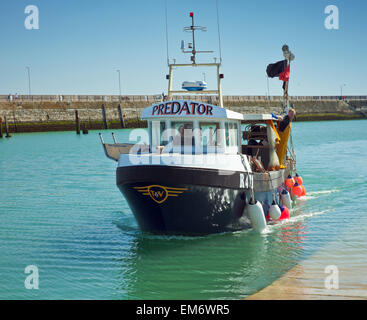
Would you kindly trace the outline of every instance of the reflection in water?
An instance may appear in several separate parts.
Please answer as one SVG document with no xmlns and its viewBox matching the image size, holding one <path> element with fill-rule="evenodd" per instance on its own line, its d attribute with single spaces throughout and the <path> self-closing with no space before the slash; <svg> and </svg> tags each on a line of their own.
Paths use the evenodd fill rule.
<svg viewBox="0 0 367 320">
<path fill-rule="evenodd" d="M 240 232 L 214 235 L 202 237 L 183 237 L 157 236 L 141 233 L 137 230 L 132 239 L 129 254 L 119 261 L 120 265 L 119 284 L 118 290 L 126 293 L 128 299 L 222 299 L 241 298 L 256 291 L 269 284 L 282 274 L 294 266 L 303 249 L 302 244 L 307 236 L 307 221 L 299 221 L 295 223 L 291 221 L 281 226 L 277 225 L 271 226 L 268 233 L 261 235 L 249 230 Z"/>
<path fill-rule="evenodd" d="M 292 227 L 288 226 L 282 227 L 282 231 L 280 237 L 281 241 L 287 243 L 292 243 L 297 244 L 299 249 L 303 249 L 304 248 L 300 244 L 304 243 L 306 239 L 306 235 L 310 232 L 306 231 L 307 226 L 307 222 L 297 222 L 292 225 Z"/>
</svg>

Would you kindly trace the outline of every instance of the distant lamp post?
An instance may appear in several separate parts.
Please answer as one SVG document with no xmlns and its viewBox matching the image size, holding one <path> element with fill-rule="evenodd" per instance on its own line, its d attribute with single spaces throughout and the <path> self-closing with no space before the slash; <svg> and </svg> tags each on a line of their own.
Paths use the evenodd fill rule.
<svg viewBox="0 0 367 320">
<path fill-rule="evenodd" d="M 343 87 L 347 86 L 345 85 L 347 84 L 343 84 L 340 86 L 341 98 L 343 98 L 343 95 L 342 90 L 343 92 Z"/>
<path fill-rule="evenodd" d="M 31 96 L 31 84 L 30 71 L 30 67 L 28 66 L 26 66 L 27 71 L 28 75 L 28 89 L 29 97 L 28 96 L 29 100 Z"/>
<path fill-rule="evenodd" d="M 121 83 L 120 70 L 117 70 L 118 75 L 119 87 L 119 101 L 121 101 Z"/>
</svg>

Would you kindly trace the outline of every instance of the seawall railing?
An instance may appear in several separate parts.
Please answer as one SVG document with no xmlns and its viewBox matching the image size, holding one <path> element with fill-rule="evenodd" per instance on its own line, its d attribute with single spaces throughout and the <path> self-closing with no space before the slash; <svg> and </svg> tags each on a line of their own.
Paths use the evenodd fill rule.
<svg viewBox="0 0 367 320">
<path fill-rule="evenodd" d="M 12 102 L 16 101 L 25 102 L 125 102 L 149 102 L 153 103 L 162 101 L 162 95 L 127 95 L 123 96 L 115 95 L 17 95 L 19 96 L 11 95 L 0 95 L 0 102 Z M 282 101 L 283 97 L 281 96 L 230 96 L 228 95 L 223 97 L 224 102 L 229 101 L 233 102 L 260 101 Z M 323 100 L 325 101 L 340 100 L 341 96 L 290 96 L 290 99 L 294 101 L 319 101 Z M 215 102 L 218 98 L 215 96 L 205 96 L 205 98 L 201 95 L 186 95 L 182 96 L 174 96 L 174 99 L 180 99 L 201 100 L 203 99 Z M 367 100 L 367 95 L 362 96 L 343 96 L 344 99 L 351 100 Z"/>
</svg>

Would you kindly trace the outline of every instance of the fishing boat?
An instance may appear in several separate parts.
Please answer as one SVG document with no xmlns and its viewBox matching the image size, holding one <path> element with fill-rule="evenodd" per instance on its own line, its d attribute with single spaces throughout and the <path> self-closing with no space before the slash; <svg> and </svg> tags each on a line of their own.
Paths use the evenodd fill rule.
<svg viewBox="0 0 367 320">
<path fill-rule="evenodd" d="M 221 84 L 224 77 L 220 70 L 222 60 L 197 64 L 196 57 L 195 40 L 191 52 L 191 64 L 168 63 L 168 96 L 166 100 L 154 104 L 143 109 L 141 119 L 148 122 L 147 143 L 117 143 L 113 134 L 113 144 L 105 143 L 101 134 L 101 140 L 106 156 L 118 162 L 116 173 L 116 183 L 129 205 L 142 231 L 156 234 L 197 235 L 237 231 L 249 228 L 262 232 L 268 223 L 288 217 L 292 207 L 290 190 L 286 187 L 287 177 L 295 174 L 295 155 L 287 153 L 287 149 L 291 124 L 282 132 L 278 129 L 282 119 L 272 114 L 242 114 L 224 107 Z M 201 68 L 200 67 L 215 68 L 217 72 L 216 89 L 194 90 L 189 93 L 201 94 L 203 98 L 198 101 L 185 99 L 184 90 L 172 90 L 173 71 L 179 68 Z M 189 13 L 192 20 L 190 28 L 194 39 L 195 29 L 193 13 Z M 289 107 L 287 91 L 285 91 L 285 106 Z M 295 180 L 290 177 L 292 183 L 293 189 Z"/>
</svg>

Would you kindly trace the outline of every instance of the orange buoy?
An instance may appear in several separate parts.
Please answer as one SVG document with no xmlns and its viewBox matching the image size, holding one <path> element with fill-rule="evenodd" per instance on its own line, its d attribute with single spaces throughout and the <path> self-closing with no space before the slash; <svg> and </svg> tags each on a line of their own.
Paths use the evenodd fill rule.
<svg viewBox="0 0 367 320">
<path fill-rule="evenodd" d="M 303 184 L 302 186 L 301 184 L 302 192 L 301 196 L 306 196 L 306 190 Z"/>
<path fill-rule="evenodd" d="M 291 176 L 290 174 L 286 180 L 285 179 L 285 184 L 289 190 L 294 186 L 295 182 L 295 181 Z"/>
<path fill-rule="evenodd" d="M 281 210 L 281 215 L 279 219 L 277 221 L 283 220 L 285 219 L 289 219 L 290 217 L 290 213 L 289 209 L 285 206 L 279 206 L 280 212 Z"/>
<path fill-rule="evenodd" d="M 294 196 L 300 197 L 302 195 L 303 191 L 302 187 L 296 182 L 293 187 L 291 191 L 292 195 L 296 195 Z"/>
<path fill-rule="evenodd" d="M 300 185 L 304 184 L 303 183 L 303 180 L 301 176 L 297 175 L 299 174 L 297 172 L 295 177 L 296 178 L 294 178 L 296 182 Z"/>
</svg>

